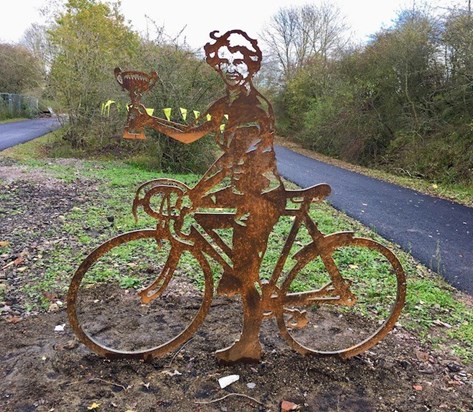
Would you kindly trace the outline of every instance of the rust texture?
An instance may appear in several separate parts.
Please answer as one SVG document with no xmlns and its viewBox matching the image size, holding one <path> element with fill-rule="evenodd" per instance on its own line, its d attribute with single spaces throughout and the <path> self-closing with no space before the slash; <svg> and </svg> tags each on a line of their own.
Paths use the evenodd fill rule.
<svg viewBox="0 0 473 412">
<path fill-rule="evenodd" d="M 140 208 L 158 221 L 155 229 L 137 230 L 110 240 L 91 253 L 81 265 L 72 280 L 68 296 L 68 313 L 73 330 L 81 341 L 100 356 L 150 359 L 165 354 L 181 345 L 192 336 L 204 319 L 213 296 L 212 275 L 207 261 L 209 256 L 223 267 L 223 274 L 216 289 L 217 294 L 228 296 L 241 295 L 243 322 L 240 338 L 229 347 L 219 350 L 215 356 L 223 363 L 260 360 L 262 351 L 259 337 L 262 320 L 274 316 L 281 334 L 292 348 L 302 354 L 338 355 L 347 358 L 362 352 L 376 344 L 392 330 L 404 304 L 406 288 L 405 276 L 399 261 L 391 251 L 370 239 L 358 238 L 347 232 L 324 235 L 308 214 L 311 203 L 321 201 L 330 194 L 331 188 L 324 183 L 302 190 L 287 190 L 277 170 L 273 141 L 275 131 L 272 105 L 253 85 L 252 79 L 261 66 L 262 54 L 256 41 L 240 30 L 232 30 L 221 35 L 217 32 L 210 33 L 211 41 L 204 46 L 207 63 L 217 71 L 226 86 L 226 94 L 210 106 L 207 111 L 191 125 L 185 125 L 148 115 L 140 97 L 154 85 L 158 77 L 155 71 L 150 74 L 114 69 L 117 82 L 130 93 L 127 124 L 124 133 L 124 138 L 144 138 L 144 128 L 151 128 L 183 143 L 189 144 L 211 133 L 223 153 L 193 188 L 171 179 L 157 179 L 143 184 L 138 188 L 133 204 L 134 216 Z M 121 352 L 101 344 L 83 330 L 76 314 L 77 293 L 84 275 L 94 262 L 116 245 L 138 238 L 175 239 L 169 256 L 167 262 L 175 262 L 190 245 L 206 276 L 206 291 L 202 306 L 195 319 L 184 333 L 164 345 L 137 352 Z M 293 328 L 304 329 L 308 322 L 306 309 L 323 305 L 354 306 L 357 300 L 350 283 L 342 275 L 333 257 L 337 249 L 350 246 L 370 249 L 380 254 L 389 262 L 395 281 L 394 302 L 384 323 L 366 338 L 340 350 L 314 350 L 298 341 L 291 332 Z M 260 268 L 271 231 L 282 215 L 292 218 L 292 226 L 270 278 L 264 282 L 260 278 Z M 316 290 L 300 293 L 291 292 L 291 283 L 308 264 L 317 258 L 321 260 L 330 278 L 326 284 Z M 166 264 L 158 278 L 139 292 L 142 304 L 148 304 L 163 292 L 173 275 L 172 264 Z M 294 252 L 295 240 L 302 227 L 309 233 L 311 241 Z M 217 230 L 231 227 L 233 240 L 229 246 L 219 237 Z M 292 270 L 285 272 L 285 265 L 290 255 L 296 263 Z M 194 223 L 189 231 L 183 232 L 183 222 L 190 217 Z M 202 229 L 208 236 L 202 236 Z"/>
</svg>

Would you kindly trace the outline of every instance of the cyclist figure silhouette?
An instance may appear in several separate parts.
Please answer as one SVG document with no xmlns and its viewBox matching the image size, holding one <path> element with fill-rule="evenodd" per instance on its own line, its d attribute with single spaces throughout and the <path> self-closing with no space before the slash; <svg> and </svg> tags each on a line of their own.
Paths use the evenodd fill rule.
<svg viewBox="0 0 473 412">
<path fill-rule="evenodd" d="M 197 125 L 182 125 L 148 115 L 143 106 L 130 107 L 128 127 L 150 127 L 183 143 L 191 143 L 212 132 L 216 134 L 216 140 L 223 153 L 198 182 L 187 194 L 192 202 L 192 210 L 199 208 L 231 208 L 236 210 L 233 224 L 232 251 L 233 271 L 224 273 L 217 288 L 218 294 L 230 296 L 241 293 L 243 312 L 243 324 L 241 336 L 232 346 L 217 352 L 217 356 L 221 361 L 229 363 L 243 360 L 258 361 L 261 356 L 261 345 L 259 341 L 259 333 L 263 315 L 261 300 L 259 272 L 270 232 L 284 210 L 286 202 L 285 190 L 277 170 L 273 145 L 274 129 L 274 117 L 271 103 L 257 91 L 251 80 L 261 66 L 262 54 L 256 40 L 240 30 L 231 30 L 221 36 L 215 31 L 209 34 L 214 41 L 204 45 L 207 63 L 219 73 L 226 86 L 226 95 L 211 105 L 201 119 L 211 119 Z"/>
<path fill-rule="evenodd" d="M 243 309 L 243 324 L 240 338 L 228 348 L 217 351 L 217 356 L 224 364 L 245 361 L 257 362 L 261 359 L 260 328 L 263 319 L 275 318 L 281 337 L 296 351 L 303 355 L 352 357 L 369 349 L 387 335 L 395 326 L 405 301 L 406 279 L 401 263 L 389 249 L 369 238 L 357 237 L 351 230 L 324 235 L 309 213 L 311 204 L 321 201 L 330 194 L 330 185 L 318 184 L 304 189 L 286 190 L 277 170 L 273 144 L 274 132 L 274 117 L 271 105 L 254 87 L 252 80 L 260 67 L 262 55 L 256 41 L 240 30 L 231 30 L 218 37 L 217 31 L 210 34 L 212 41 L 204 46 L 207 61 L 221 76 L 226 86 L 226 95 L 215 102 L 193 125 L 184 125 L 149 115 L 140 101 L 142 95 L 157 82 L 157 73 L 115 70 L 115 78 L 131 97 L 124 138 L 144 139 L 143 127 L 150 127 L 183 143 L 190 143 L 212 132 L 223 153 L 193 188 L 174 179 L 160 178 L 143 183 L 137 190 L 132 209 L 135 219 L 139 208 L 157 220 L 156 227 L 130 231 L 109 239 L 93 250 L 80 264 L 71 281 L 67 297 L 67 308 L 70 324 L 77 337 L 94 352 L 108 358 L 133 358 L 147 361 L 176 349 L 194 335 L 210 310 L 214 292 L 213 263 L 224 270 L 216 291 L 222 296 L 240 295 Z M 292 222 L 275 263 L 265 281 L 258 278 L 272 228 L 281 216 Z M 123 246 L 134 260 L 144 261 L 121 270 L 116 261 L 123 252 Z M 125 276 L 138 281 L 143 288 L 134 292 L 118 283 Z M 232 245 L 227 244 L 221 228 L 232 232 Z M 150 247 L 162 246 L 154 257 L 147 256 Z M 186 216 L 190 217 L 191 227 L 183 224 Z"/>
</svg>

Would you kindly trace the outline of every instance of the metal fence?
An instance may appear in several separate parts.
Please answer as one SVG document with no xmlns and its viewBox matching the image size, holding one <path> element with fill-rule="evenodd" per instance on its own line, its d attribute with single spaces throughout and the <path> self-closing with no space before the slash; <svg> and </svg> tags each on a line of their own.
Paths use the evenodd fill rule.
<svg viewBox="0 0 473 412">
<path fill-rule="evenodd" d="M 0 93 L 0 118 L 4 118 L 20 116 L 30 116 L 38 113 L 38 98 L 23 95 L 7 93 Z"/>
</svg>

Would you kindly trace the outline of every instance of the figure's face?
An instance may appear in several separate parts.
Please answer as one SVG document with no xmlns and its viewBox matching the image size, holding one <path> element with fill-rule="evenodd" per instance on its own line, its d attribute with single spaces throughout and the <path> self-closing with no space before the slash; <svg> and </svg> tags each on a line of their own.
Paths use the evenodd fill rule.
<svg viewBox="0 0 473 412">
<path fill-rule="evenodd" d="M 222 77 L 226 84 L 231 87 L 240 86 L 247 82 L 250 74 L 248 66 L 244 60 L 244 55 L 240 51 L 232 52 L 225 45 L 218 50 L 219 64 L 219 69 Z"/>
</svg>

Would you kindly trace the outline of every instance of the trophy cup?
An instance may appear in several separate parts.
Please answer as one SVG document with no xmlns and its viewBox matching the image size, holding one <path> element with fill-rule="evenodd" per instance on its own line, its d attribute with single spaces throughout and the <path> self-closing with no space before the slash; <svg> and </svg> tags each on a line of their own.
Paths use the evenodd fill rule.
<svg viewBox="0 0 473 412">
<path fill-rule="evenodd" d="M 133 107 L 137 107 L 141 106 L 141 98 L 143 93 L 151 89 L 155 84 L 158 78 L 158 74 L 154 71 L 149 74 L 137 71 L 122 71 L 118 66 L 114 71 L 115 77 L 117 81 L 123 89 L 128 91 L 130 96 L 131 104 L 128 105 L 128 114 L 127 125 L 124 129 L 123 138 L 128 139 L 139 139 L 143 140 L 146 138 L 143 131 L 143 128 L 138 128 L 134 130 L 130 130 L 130 125 L 134 123 L 134 116 L 133 111 L 129 110 Z"/>
</svg>

